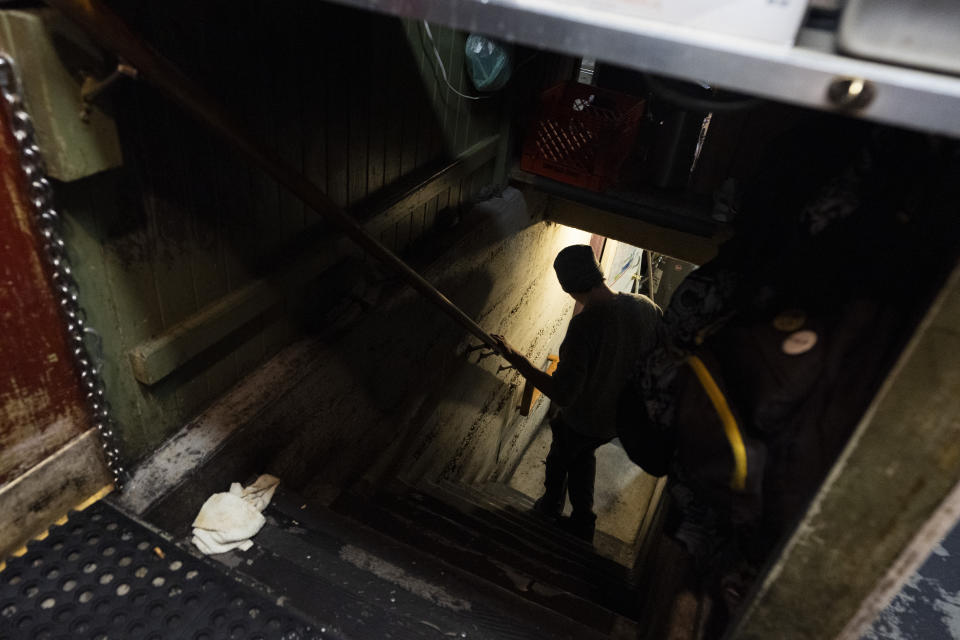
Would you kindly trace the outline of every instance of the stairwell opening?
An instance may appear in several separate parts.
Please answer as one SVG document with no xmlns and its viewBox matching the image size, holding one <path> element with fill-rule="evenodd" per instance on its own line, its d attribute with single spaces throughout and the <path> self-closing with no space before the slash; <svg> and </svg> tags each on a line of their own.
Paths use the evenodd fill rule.
<svg viewBox="0 0 960 640">
<path fill-rule="evenodd" d="M 666 482 L 646 473 L 627 456 L 618 438 L 596 450 L 597 470 L 594 498 L 594 509 L 597 515 L 597 532 L 594 543 L 599 553 L 631 569 L 635 569 L 638 559 L 650 545 L 650 537 L 659 533 L 656 518 L 660 508 Z M 668 305 L 673 292 L 697 265 L 593 233 L 589 239 L 604 272 L 606 284 L 614 291 L 647 295 L 661 306 Z M 552 439 L 549 426 L 549 410 L 527 446 L 517 458 L 511 471 L 501 475 L 501 481 L 532 499 L 538 498 L 543 492 L 544 464 Z M 567 497 L 563 515 L 570 515 L 571 505 Z M 581 310 L 576 304 L 574 314 Z"/>
<path fill-rule="evenodd" d="M 572 618 L 569 630 L 551 623 L 550 637 L 588 638 L 634 627 L 638 609 L 633 572 L 643 532 L 650 529 L 660 489 L 611 445 L 599 453 L 604 482 L 598 496 L 609 525 L 594 550 L 526 517 L 537 491 L 517 468 L 526 464 L 543 468 L 535 459 L 544 437 L 549 402 L 541 398 L 525 417 L 518 410 L 524 385 L 516 372 L 475 350 L 466 338 L 413 294 L 380 279 L 367 265 L 353 265 L 352 291 L 331 293 L 368 300 L 365 308 L 295 342 L 243 381 L 142 464 L 119 502 L 189 546 L 190 524 L 206 496 L 264 471 L 282 478 L 281 491 L 252 555 L 232 552 L 215 557 L 239 576 L 282 592 L 301 608 L 313 598 L 281 573 L 286 561 L 308 567 L 316 587 L 342 575 L 342 588 L 355 591 L 363 581 L 375 581 L 387 624 L 426 606 L 420 616 L 438 626 L 449 613 L 443 602 L 458 602 L 458 613 L 495 606 L 496 617 L 519 606 L 513 624 L 522 629 L 541 617 L 538 606 Z M 542 362 L 559 350 L 575 301 L 561 290 L 551 267 L 556 253 L 565 246 L 590 242 L 591 234 L 541 219 L 519 192 L 509 190 L 473 208 L 409 258 L 490 331 L 505 334 Z M 615 266 L 618 243 L 608 240 L 603 264 L 617 286 L 642 287 L 634 249 L 624 246 L 631 264 Z M 345 604 L 341 627 L 355 629 L 361 616 Z M 507 591 L 509 597 L 475 586 L 476 577 Z M 382 535 L 403 542 L 402 550 L 392 549 Z M 399 596 L 416 584 L 417 598 Z M 446 572 L 460 577 L 447 583 Z"/>
</svg>

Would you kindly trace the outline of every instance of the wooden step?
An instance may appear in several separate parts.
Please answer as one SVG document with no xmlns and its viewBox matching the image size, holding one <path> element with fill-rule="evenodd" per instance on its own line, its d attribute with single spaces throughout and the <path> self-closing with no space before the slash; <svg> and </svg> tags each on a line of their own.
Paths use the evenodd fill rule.
<svg viewBox="0 0 960 640">
<path fill-rule="evenodd" d="M 503 515 L 532 526 L 545 527 L 552 532 L 556 532 L 556 526 L 538 514 L 532 513 L 534 502 L 532 498 L 503 483 L 489 483 L 473 486 L 444 482 L 437 482 L 441 487 L 453 484 L 479 497 L 489 504 L 496 505 Z M 586 546 L 590 553 L 605 557 L 620 565 L 616 558 L 624 556 L 624 550 L 632 545 L 603 531 L 598 530 L 594 533 L 594 547 Z M 573 538 L 577 542 L 583 542 L 578 538 Z"/>
<path fill-rule="evenodd" d="M 555 572 L 576 581 L 566 589 L 598 601 L 608 608 L 631 618 L 640 607 L 639 592 L 643 585 L 631 580 L 632 573 L 623 566 L 595 554 L 591 548 L 542 520 L 542 516 L 519 512 L 513 515 L 490 504 L 472 487 L 428 485 L 436 495 L 411 489 L 408 485 L 394 484 L 391 497 L 380 497 L 379 501 L 390 500 L 384 505 L 397 511 L 404 510 L 406 519 L 422 521 L 423 525 L 445 530 L 447 537 L 456 540 L 460 531 L 466 531 L 496 549 L 504 562 L 526 567 L 526 571 L 547 581 L 554 581 L 549 572 Z M 586 589 L 576 590 L 576 585 L 587 585 Z"/>
<path fill-rule="evenodd" d="M 331 636 L 361 640 L 372 638 L 423 640 L 446 637 L 488 640 L 530 640 L 541 638 L 600 640 L 605 635 L 573 620 L 558 618 L 555 612 L 441 561 L 394 538 L 327 509 L 311 505 L 295 494 L 279 491 L 265 512 L 269 522 L 254 539 L 255 546 L 247 552 L 231 552 L 211 557 L 220 561 L 235 579 L 253 585 L 311 619 L 324 622 Z"/>
<path fill-rule="evenodd" d="M 625 588 L 630 588 L 630 572 L 626 567 L 600 555 L 589 545 L 582 540 L 568 534 L 540 516 L 506 508 L 474 489 L 463 485 L 437 484 L 420 486 L 421 491 L 414 491 L 410 495 L 422 500 L 430 500 L 431 508 L 443 510 L 445 506 L 480 521 L 486 533 L 497 537 L 505 542 L 518 544 L 528 549 L 530 553 L 548 553 L 555 557 L 580 566 L 584 576 L 591 580 L 602 579 L 608 582 L 614 581 Z"/>
<path fill-rule="evenodd" d="M 639 609 L 637 593 L 633 586 L 626 583 L 618 576 L 595 570 L 588 562 L 576 562 L 563 555 L 557 555 L 537 544 L 532 544 L 526 539 L 519 540 L 511 534 L 491 533 L 482 513 L 471 515 L 433 508 L 412 496 L 412 499 L 396 499 L 385 509 L 411 522 L 419 523 L 419 530 L 429 527 L 430 533 L 443 538 L 458 549 L 466 549 L 499 567 L 505 566 L 523 573 L 539 584 L 548 584 L 594 602 L 611 611 L 630 618 L 635 617 Z M 433 545 L 433 540 L 421 540 L 419 544 Z M 479 522 L 473 519 L 479 516 Z"/>
<path fill-rule="evenodd" d="M 381 501 L 360 500 L 354 505 L 351 514 L 365 523 L 446 562 L 541 606 L 552 609 L 555 613 L 589 626 L 609 637 L 637 638 L 634 622 L 598 603 L 604 596 L 603 588 L 585 582 L 577 577 L 539 563 L 531 557 L 524 558 L 522 553 L 503 545 L 473 529 L 469 523 L 427 510 L 415 501 L 396 498 L 385 504 Z"/>
</svg>

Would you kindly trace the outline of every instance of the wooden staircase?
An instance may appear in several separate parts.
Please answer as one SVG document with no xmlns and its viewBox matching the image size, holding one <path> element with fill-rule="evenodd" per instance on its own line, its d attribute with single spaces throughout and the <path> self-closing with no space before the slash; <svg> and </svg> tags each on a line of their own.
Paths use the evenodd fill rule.
<svg viewBox="0 0 960 640">
<path fill-rule="evenodd" d="M 215 555 L 235 579 L 257 587 L 306 618 L 332 638 L 456 639 L 631 639 L 647 637 L 638 621 L 642 608 L 642 587 L 631 578 L 631 571 L 529 511 L 533 501 L 503 484 L 472 487 L 446 482 L 432 483 L 414 488 L 398 482 L 372 497 L 345 493 L 329 508 L 308 503 L 295 494 L 279 492 L 265 513 L 269 519 L 250 552 Z"/>
</svg>

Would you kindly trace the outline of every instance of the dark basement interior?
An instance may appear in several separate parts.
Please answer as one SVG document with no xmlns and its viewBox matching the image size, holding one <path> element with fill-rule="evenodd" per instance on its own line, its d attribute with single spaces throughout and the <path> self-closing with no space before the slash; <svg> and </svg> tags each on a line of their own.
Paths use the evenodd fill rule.
<svg viewBox="0 0 960 640">
<path fill-rule="evenodd" d="M 779 2 L 797 15 L 784 44 L 721 12 L 678 25 L 647 22 L 645 3 L 544 1 L 377 2 L 54 0 L 0 3 L 0 173 L 0 408 L 0 638 L 671 639 L 957 638 L 960 483 L 960 271 L 960 71 L 937 30 L 960 22 L 957 8 L 911 8 L 900 21 L 856 1 Z M 500 354 L 498 335 L 548 375 L 564 369 L 560 346 L 583 306 L 560 287 L 553 261 L 569 245 L 589 245 L 610 292 L 648 296 L 662 311 L 657 344 L 617 385 L 616 437 L 596 449 L 595 530 L 579 536 L 537 511 L 560 408 Z M 891 35 L 915 28 L 929 35 L 920 59 Z"/>
</svg>

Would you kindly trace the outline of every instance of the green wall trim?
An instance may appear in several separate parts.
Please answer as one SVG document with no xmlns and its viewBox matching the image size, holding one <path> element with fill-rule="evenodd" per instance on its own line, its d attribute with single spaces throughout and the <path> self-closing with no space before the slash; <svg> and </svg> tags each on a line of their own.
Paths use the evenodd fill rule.
<svg viewBox="0 0 960 640">
<path fill-rule="evenodd" d="M 135 346 L 128 353 L 134 377 L 143 384 L 154 385 L 204 351 L 230 336 L 283 301 L 287 295 L 294 294 L 342 258 L 345 252 L 329 239 L 324 239 L 319 246 L 312 246 L 292 264 L 224 296 L 170 327 L 162 333 Z M 386 195 L 372 198 L 387 207 L 374 215 L 364 225 L 368 232 L 379 238 L 385 229 L 394 227 L 416 207 L 421 206 L 491 161 L 498 147 L 498 136 L 492 136 L 471 147 L 429 179 L 399 193 L 393 188 L 384 189 Z"/>
</svg>

